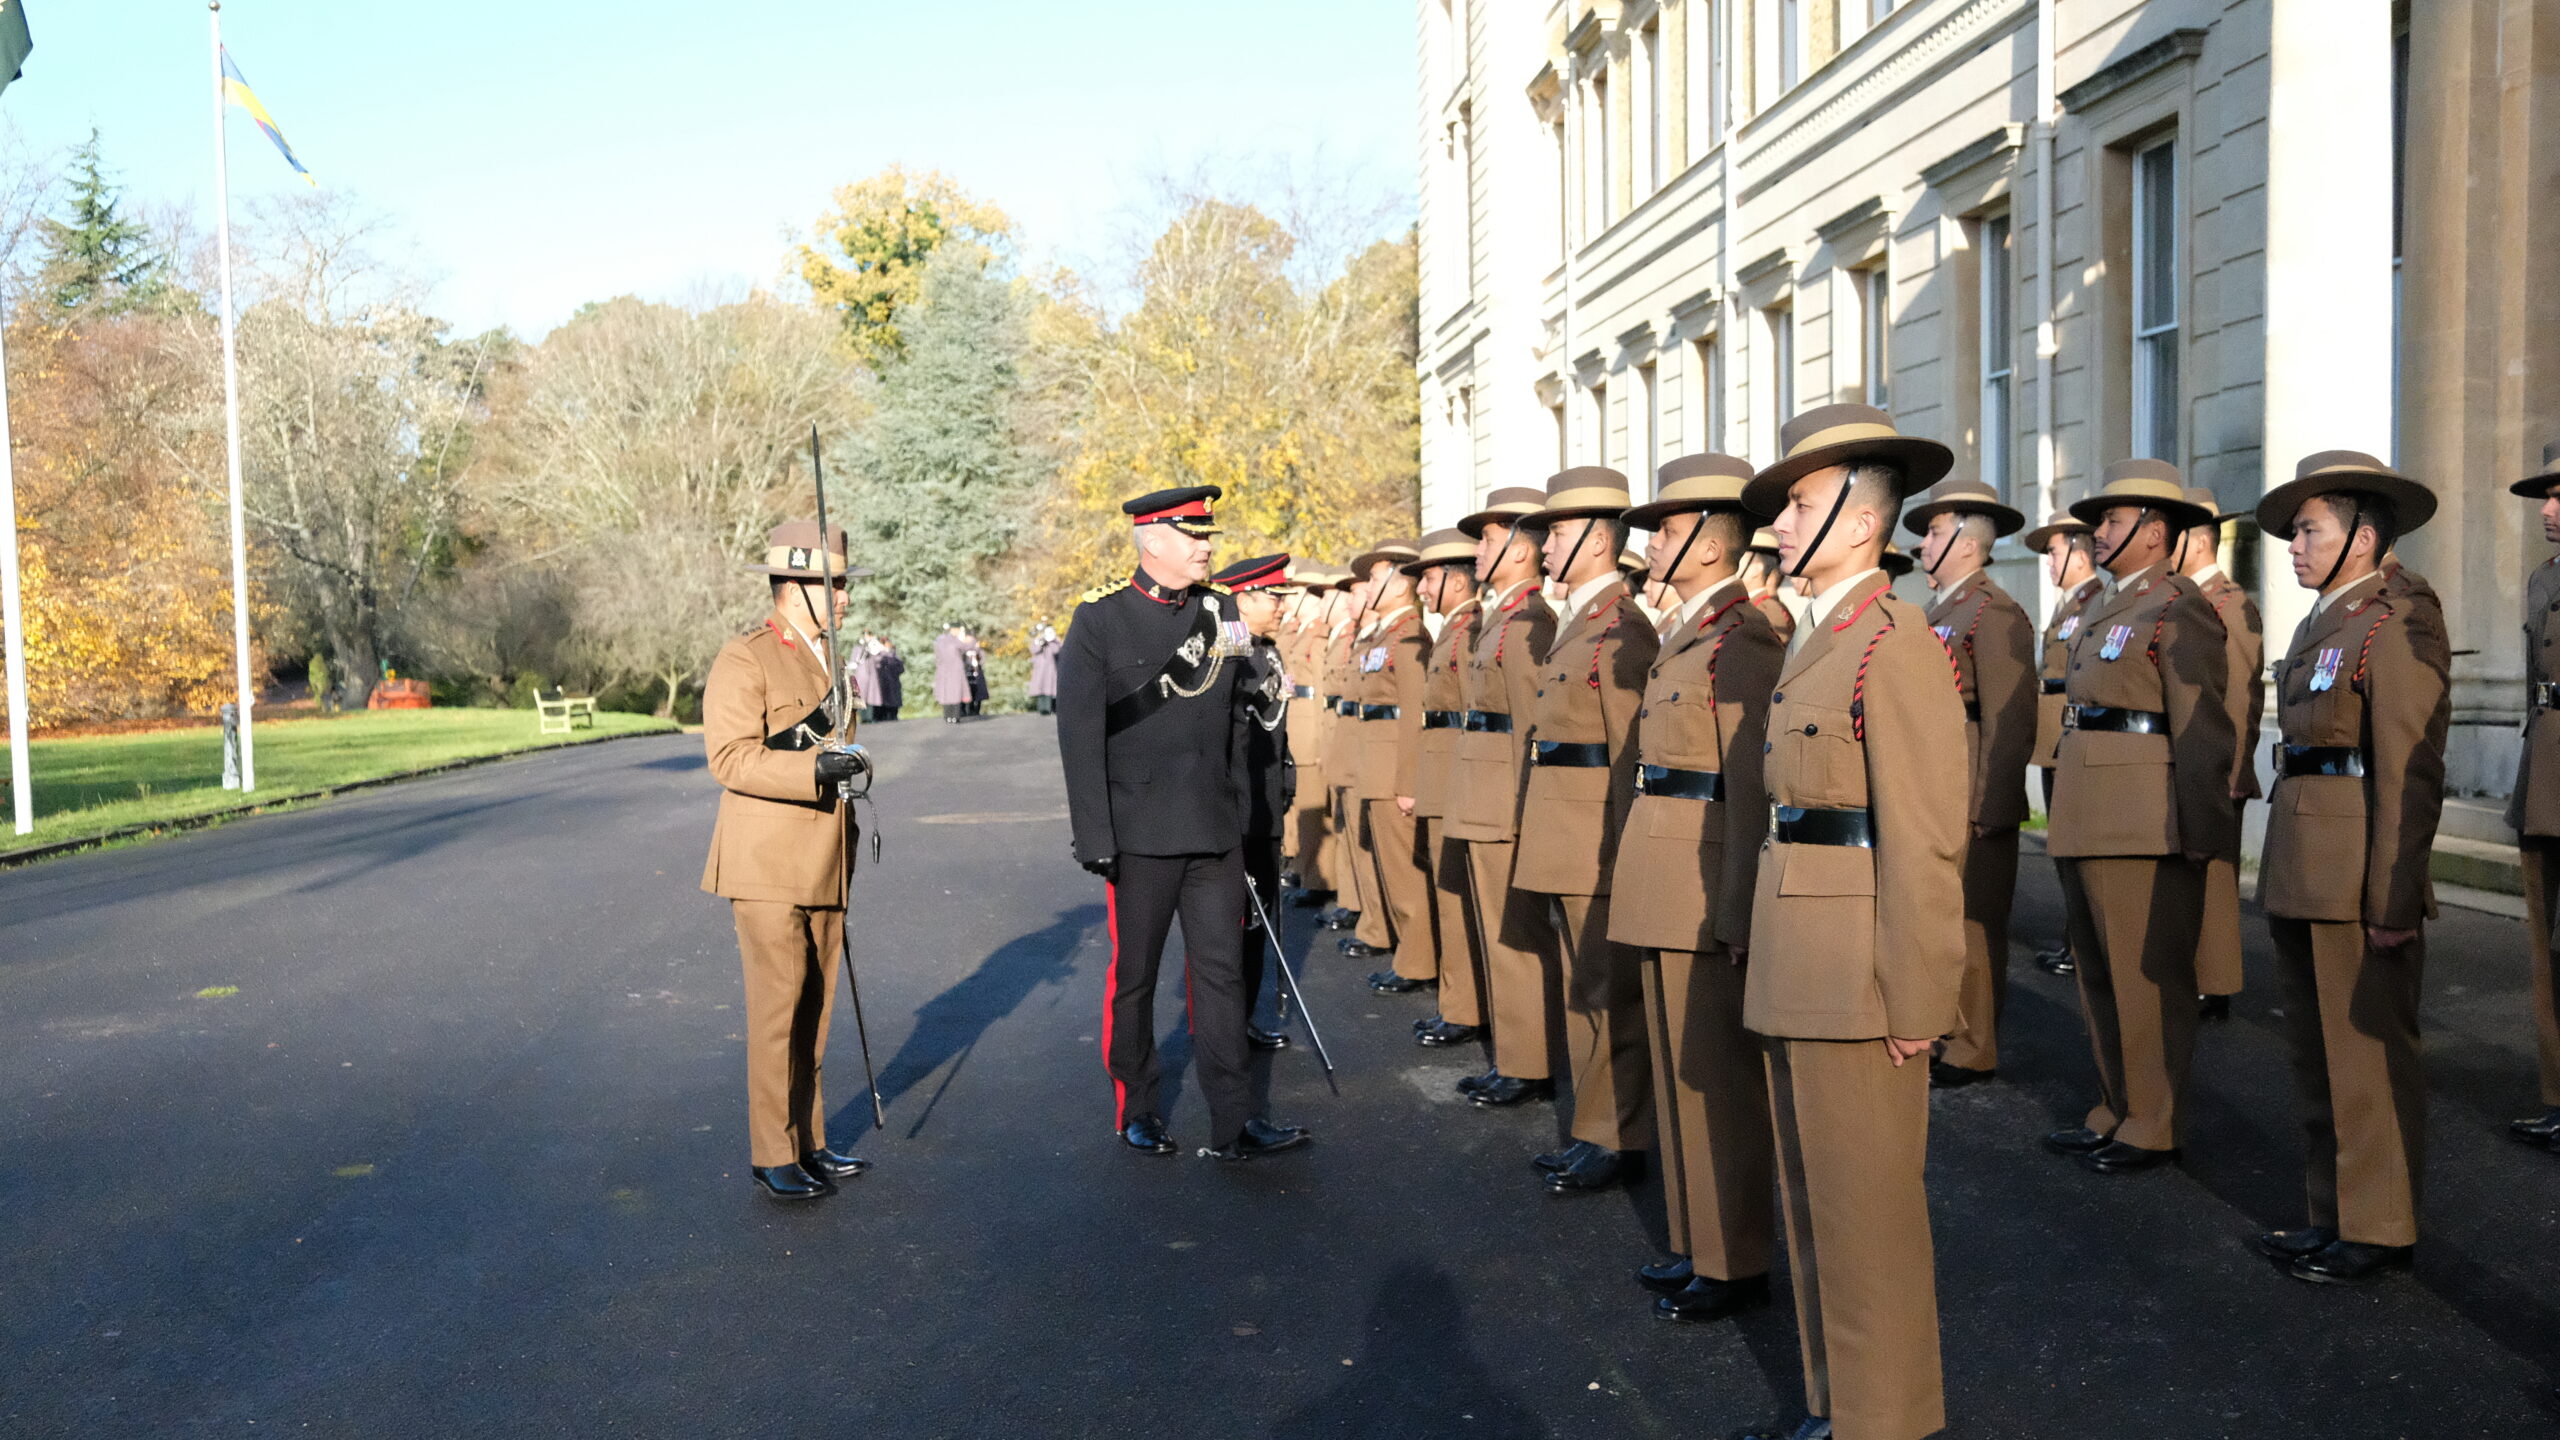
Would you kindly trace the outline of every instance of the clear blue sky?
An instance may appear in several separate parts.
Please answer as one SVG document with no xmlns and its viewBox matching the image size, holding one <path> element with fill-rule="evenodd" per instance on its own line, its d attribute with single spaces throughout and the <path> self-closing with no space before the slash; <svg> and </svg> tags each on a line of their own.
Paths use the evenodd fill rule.
<svg viewBox="0 0 2560 1440">
<path fill-rule="evenodd" d="M 450 0 L 423 6 L 376 0 L 230 0 L 222 15 L 229 49 L 314 175 L 390 218 L 437 281 L 437 310 L 466 329 L 502 322 L 538 336 L 587 300 L 631 292 L 665 299 L 768 282 L 777 272 L 786 237 L 816 217 L 832 188 L 894 162 L 939 169 L 1012 213 L 1032 258 L 1092 268 L 1111 254 L 1155 176 L 1217 166 L 1350 172 L 1365 189 L 1410 205 L 1414 167 L 1414 14 L 1408 0 L 1252 0 L 1222 4 L 1087 0 L 1005 0 L 897 5 L 809 0 Z M 36 49 L 0 109 L 28 145 L 51 151 L 100 128 L 107 162 L 136 201 L 211 207 L 208 18 L 202 0 L 25 0 Z M 300 186 L 244 115 L 230 129 L 234 198 Z"/>
</svg>

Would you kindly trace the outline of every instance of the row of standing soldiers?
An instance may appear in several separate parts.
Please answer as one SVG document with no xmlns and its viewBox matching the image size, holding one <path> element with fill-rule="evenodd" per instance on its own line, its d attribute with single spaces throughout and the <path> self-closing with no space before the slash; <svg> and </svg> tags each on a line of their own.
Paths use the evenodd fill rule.
<svg viewBox="0 0 2560 1440">
<path fill-rule="evenodd" d="M 2415 1241 L 2424 1100 L 2417 1027 L 2430 852 L 2442 797 L 2451 654 L 2435 593 L 2390 553 L 2436 509 L 2428 489 L 2355 451 L 2312 455 L 2254 511 L 2317 600 L 2269 675 L 2254 605 L 2218 564 L 2219 510 L 2164 462 L 2112 465 L 2098 491 L 2027 535 L 2062 595 L 2044 630 L 1986 572 L 1993 542 L 2026 522 L 1984 485 L 1945 480 L 1952 456 L 1865 406 L 1830 405 L 1786 424 L 1776 465 L 1698 454 L 1663 465 L 1647 505 L 1611 469 L 1571 468 L 1540 489 L 1497 490 L 1456 528 L 1361 554 L 1344 574 L 1308 569 L 1278 637 L 1297 783 L 1285 841 L 1304 904 L 1336 893 L 1347 953 L 1394 957 L 1370 983 L 1385 993 L 1438 989 L 1439 1015 L 1416 1023 L 1423 1046 L 1486 1045 L 1491 1068 L 1459 1083 L 1475 1105 L 1569 1104 L 1569 1146 L 1533 1161 L 1546 1188 L 1569 1195 L 1620 1185 L 1658 1153 L 1674 1257 L 1638 1270 L 1665 1318 L 1712 1321 L 1765 1301 L 1779 1227 L 1789 1242 L 1811 1413 L 1785 1435 L 1903 1440 L 1944 1426 L 1932 1257 L 1923 1181 L 1929 1091 L 1995 1077 L 2027 771 L 2039 771 L 2099 1094 L 2081 1122 L 2043 1137 L 2044 1147 L 2100 1176 L 2141 1172 L 2179 1158 L 2199 1021 L 2239 987 L 2241 812 L 2263 794 L 2270 811 L 2260 872 L 2308 1141 L 2307 1223 L 2254 1241 L 2296 1279 L 2353 1284 L 2408 1265 Z M 2525 845 L 2547 1113 L 2513 1127 L 2527 1143 L 2560 1146 L 2560 1072 L 2548 930 L 2560 837 L 2560 756 L 2532 759 L 2560 730 L 2530 725 L 2515 814 Z M 2560 568 L 2536 572 L 2526 621 L 2536 720 L 2553 702 Z M 1924 613 L 1891 595 L 1887 540 L 1899 518 L 1935 597 Z M 1617 566 L 1629 530 L 1651 532 L 1646 559 L 1666 609 L 1649 615 Z M 2265 791 L 2254 756 L 2270 683 L 2282 734 Z M 2560 483 L 2560 462 L 2513 488 L 2540 499 Z"/>
</svg>

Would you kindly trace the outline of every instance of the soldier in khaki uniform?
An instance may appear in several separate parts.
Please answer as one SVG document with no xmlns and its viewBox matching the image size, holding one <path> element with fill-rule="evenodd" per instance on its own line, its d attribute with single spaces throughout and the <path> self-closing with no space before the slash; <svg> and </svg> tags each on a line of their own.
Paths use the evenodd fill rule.
<svg viewBox="0 0 2560 1440">
<path fill-rule="evenodd" d="M 2048 1134 L 2045 1145 L 2099 1174 L 2133 1173 L 2176 1159 L 2182 1142 L 2186 1088 L 2198 1023 L 2194 972 L 2206 861 L 2228 849 L 2236 818 L 2228 796 L 2234 745 L 2222 628 L 2200 590 L 2169 566 L 2177 537 L 2212 514 L 2190 503 L 2175 467 L 2151 459 L 2110 465 L 2102 490 L 2070 507 L 2092 526 L 2098 564 L 2113 577 L 2106 593 L 2090 604 L 2070 645 L 2065 714 L 2048 843 L 2062 868 L 2066 914 L 2102 1096 L 2081 1125 Z"/>
<path fill-rule="evenodd" d="M 1904 515 L 1903 528 L 1921 537 L 1919 560 L 1935 597 L 1925 616 L 1952 659 L 1966 712 L 1972 774 L 1965 880 L 1966 975 L 1960 997 L 1961 1022 L 1930 1067 L 1933 1086 L 1960 1087 L 1993 1077 L 1998 1065 L 1998 1029 L 2006 998 L 2010 918 L 2016 883 L 2020 827 L 2027 817 L 2025 778 L 2033 757 L 2038 703 L 2035 628 L 2026 611 L 1991 578 L 1987 568 L 1995 539 L 2023 528 L 2025 517 L 1978 481 L 1947 480 Z"/>
<path fill-rule="evenodd" d="M 1401 568 L 1416 581 L 1421 605 L 1441 622 L 1429 654 L 1412 803 L 1432 906 L 1439 972 L 1439 1013 L 1415 1024 L 1417 1042 L 1428 1048 L 1474 1043 L 1483 1028 L 1482 965 L 1470 918 L 1464 844 L 1448 835 L 1449 798 L 1458 738 L 1463 734 L 1465 667 L 1479 604 L 1473 569 L 1476 544 L 1454 527 L 1422 536 L 1419 557 Z"/>
<path fill-rule="evenodd" d="M 2088 604 L 2103 591 L 2103 580 L 2096 574 L 2088 525 L 2059 511 L 2021 537 L 2023 547 L 2044 557 L 2047 579 L 2057 599 L 2040 638 L 2039 691 L 2034 758 L 2046 812 L 2050 816 L 2059 743 L 2061 736 L 2070 641 L 2076 634 Z M 2037 953 L 2037 964 L 2048 972 L 2063 977 L 2075 972 L 2068 936 Z"/>
<path fill-rule="evenodd" d="M 1383 908 L 1370 906 L 1365 891 L 1368 869 L 1358 803 L 1353 795 L 1362 756 L 1361 726 L 1357 713 L 1359 677 L 1356 667 L 1357 645 L 1367 618 L 1372 587 L 1367 576 L 1349 570 L 1337 585 L 1344 597 L 1341 614 L 1327 638 L 1321 691 L 1330 719 L 1321 753 L 1328 794 L 1330 847 L 1329 869 L 1337 878 L 1337 906 L 1323 916 L 1326 929 L 1355 930 L 1375 907 L 1383 926 Z"/>
<path fill-rule="evenodd" d="M 1659 470 L 1655 501 L 1625 512 L 1629 526 L 1653 532 L 1647 559 L 1673 592 L 1665 637 L 1650 674 L 1637 724 L 1637 793 L 1622 830 L 1611 885 L 1610 938 L 1640 954 L 1672 1262 L 1642 1266 L 1638 1282 L 1660 1293 L 1655 1313 L 1669 1320 L 1708 1322 L 1766 1302 L 1775 1243 L 1774 1162 L 1765 1068 L 1756 1041 L 1743 1027 L 1744 974 L 1736 952 L 1746 947 L 1767 809 L 1760 777 L 1768 706 L 1785 647 L 1747 596 L 1738 573 L 1754 523 L 1739 503 L 1753 469 L 1747 461 L 1710 453 L 1676 459 Z"/>
<path fill-rule="evenodd" d="M 866 1168 L 866 1162 L 828 1149 L 822 1071 L 845 921 L 848 823 L 836 787 L 857 772 L 851 755 L 821 742 L 852 737 L 854 727 L 830 678 L 822 635 L 845 612 L 845 581 L 872 573 L 848 569 L 843 529 L 793 521 L 771 531 L 764 562 L 748 569 L 769 577 L 774 609 L 758 625 L 723 645 L 703 689 L 703 735 L 709 769 L 723 790 L 701 888 L 730 900 L 743 964 L 752 1178 L 777 1200 L 813 1200 Z"/>
<path fill-rule="evenodd" d="M 2553 927 L 2560 914 L 2554 892 L 2560 892 L 2560 722 L 2550 718 L 2560 703 L 2560 609 L 2560 554 L 2533 570 L 2525 591 L 2523 623 L 2526 706 L 2520 758 L 2506 819 L 2517 833 L 2523 873 L 2532 1003 L 2539 1045 L 2541 1115 L 2511 1121 L 2510 1134 L 2519 1141 L 2560 1153 L 2560 958 Z M 2511 485 L 2511 493 L 2540 502 L 2539 517 L 2546 542 L 2560 546 L 2560 440 L 2545 447 L 2541 472 Z"/>
<path fill-rule="evenodd" d="M 1778 558 L 1778 543 L 1773 531 L 1764 526 L 1754 531 L 1741 575 L 1752 604 L 1769 622 L 1782 643 L 1791 638 L 1795 618 L 1781 597 L 1782 582 Z"/>
<path fill-rule="evenodd" d="M 2288 540 L 2295 578 L 2318 595 L 2277 670 L 2280 743 L 2259 890 L 2275 947 L 2306 1134 L 2308 1225 L 2260 1236 L 2260 1246 L 2298 1279 L 2356 1284 L 2408 1266 L 2415 1244 L 2426 1100 L 2419 1030 L 2424 922 L 2434 914 L 2428 864 L 2443 800 L 2451 657 L 2440 628 L 2411 622 L 2410 606 L 2389 600 L 2379 565 L 2394 539 L 2424 524 L 2437 508 L 2433 494 L 2367 455 L 2342 449 L 2305 457 L 2294 480 L 2267 493 L 2256 515 L 2264 533 Z"/>
<path fill-rule="evenodd" d="M 1810 1416 L 1788 1434 L 1796 1440 L 1916 1440 L 1945 1426 L 1933 1252 L 1925 1190 L 1929 1095 L 1924 1061 L 1935 1039 L 1955 1027 L 1965 959 L 1962 870 L 1968 795 L 1964 709 L 1944 650 L 1917 609 L 1891 597 L 1879 560 L 1901 503 L 1950 467 L 1945 446 L 1898 434 L 1882 410 L 1845 403 L 1815 408 L 1781 427 L 1781 459 L 1751 481 L 1744 503 L 1773 522 L 1789 577 L 1810 586 L 1770 708 L 1764 778 L 1770 807 L 1747 951 L 1744 1024 L 1764 1042 Z"/>
<path fill-rule="evenodd" d="M 1545 507 L 1522 522 L 1541 533 L 1545 571 L 1567 594 L 1553 643 L 1540 659 L 1538 687 L 1531 700 L 1527 783 L 1513 885 L 1555 898 L 1564 959 L 1564 1033 L 1574 1081 L 1569 1146 L 1537 1161 L 1555 1194 L 1582 1193 L 1614 1187 L 1641 1170 L 1643 1151 L 1652 1145 L 1651 1081 L 1642 992 L 1635 956 L 1610 939 L 1611 874 L 1617 838 L 1633 799 L 1636 759 L 1631 735 L 1659 640 L 1629 593 L 1616 563 L 1631 502 L 1623 475 L 1602 467 L 1577 467 L 1551 478 Z"/>
<path fill-rule="evenodd" d="M 1353 572 L 1370 576 L 1370 620 L 1354 651 L 1360 750 L 1355 785 L 1366 864 L 1362 888 L 1375 905 L 1365 904 L 1358 935 L 1341 943 L 1345 954 L 1360 959 L 1391 955 L 1391 969 L 1371 974 L 1367 983 L 1381 993 L 1411 993 L 1437 985 L 1439 974 L 1430 883 L 1414 808 L 1431 640 L 1419 608 L 1413 578 L 1401 569 L 1420 554 L 1413 540 L 1393 540 L 1353 560 Z"/>
<path fill-rule="evenodd" d="M 1320 702 L 1325 642 L 1341 597 L 1331 584 L 1339 576 L 1329 567 L 1311 564 L 1295 568 L 1293 578 L 1305 588 L 1290 600 L 1279 643 L 1291 699 L 1286 726 L 1298 783 L 1292 804 L 1287 851 L 1299 905 L 1317 904 L 1335 889 L 1336 882 L 1328 866 L 1328 791 L 1323 770 L 1324 732 L 1329 713 Z"/>
<path fill-rule="evenodd" d="M 1554 640 L 1555 615 L 1542 593 L 1538 533 L 1521 522 L 1546 504 L 1544 490 L 1509 486 L 1491 491 L 1484 508 L 1458 521 L 1460 532 L 1476 537 L 1475 571 L 1485 593 L 1469 638 L 1464 671 L 1465 720 L 1455 748 L 1448 799 L 1448 834 L 1465 843 L 1471 915 L 1485 961 L 1485 1011 L 1492 1030 L 1492 1067 L 1459 1083 L 1459 1091 L 1480 1107 L 1501 1108 L 1554 1096 L 1554 1056 L 1561 1044 L 1561 944 L 1544 896 L 1513 885 L 1522 796 L 1525 788 L 1527 727 L 1538 685 L 1538 661 Z"/>
<path fill-rule="evenodd" d="M 2215 512 L 2208 522 L 2191 528 L 2180 543 L 2178 571 L 2195 583 L 2215 610 L 2224 632 L 2229 686 L 2226 697 L 2236 737 L 2230 793 L 2235 815 L 2225 852 L 2208 859 L 2197 966 L 2201 1012 L 2208 1021 L 2228 1018 L 2231 1000 L 2243 987 L 2238 880 L 2242 815 L 2248 801 L 2262 795 L 2254 763 L 2264 713 L 2263 624 L 2253 598 L 2219 566 L 2220 525 L 2242 516 Z M 2214 512 L 2219 504 L 2212 490 L 2190 486 L 2185 497 L 2194 504 Z"/>
</svg>

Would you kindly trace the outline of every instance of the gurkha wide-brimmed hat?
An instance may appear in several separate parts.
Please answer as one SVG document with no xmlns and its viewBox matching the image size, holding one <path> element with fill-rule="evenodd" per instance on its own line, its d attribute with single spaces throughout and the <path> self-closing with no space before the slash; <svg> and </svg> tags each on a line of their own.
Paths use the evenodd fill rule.
<svg viewBox="0 0 2560 1440">
<path fill-rule="evenodd" d="M 1781 459 L 1756 474 L 1745 493 L 1744 504 L 1755 515 L 1772 519 L 1784 508 L 1789 488 L 1801 476 L 1832 466 L 1866 461 L 1890 467 L 1901 477 L 1896 499 L 1905 500 L 1944 477 L 1954 465 L 1952 451 L 1936 441 L 1901 434 L 1886 411 L 1862 404 L 1842 403 L 1813 408 L 1782 424 L 1780 435 Z"/>
<path fill-rule="evenodd" d="M 1561 471 L 1549 480 L 1539 509 L 1521 518 L 1519 523 L 1543 529 L 1569 519 L 1598 516 L 1617 517 L 1633 504 L 1626 477 L 1616 470 L 1598 466 L 1581 466 Z"/>
<path fill-rule="evenodd" d="M 1221 570 L 1209 577 L 1211 581 L 1233 592 L 1284 588 L 1290 585 L 1289 567 L 1291 557 L 1284 552 L 1240 561 Z"/>
<path fill-rule="evenodd" d="M 1133 526 L 1167 524 L 1184 534 L 1204 538 L 1218 534 L 1209 503 L 1223 497 L 1222 487 L 1205 485 L 1155 491 L 1123 503 L 1123 512 L 1131 517 Z"/>
<path fill-rule="evenodd" d="M 2039 554 L 2044 553 L 2053 539 L 2058 536 L 2084 537 L 2092 534 L 2091 526 L 2065 512 L 2056 512 L 2048 516 L 2045 524 L 2026 531 L 2019 540 L 2026 549 Z"/>
<path fill-rule="evenodd" d="M 1914 536 L 1925 536 L 1932 519 L 1938 514 L 1979 515 L 1992 520 L 1996 538 L 2013 534 L 2025 526 L 2025 515 L 2001 501 L 1996 492 L 1980 481 L 1948 479 L 1935 486 L 1903 515 L 1903 527 Z"/>
<path fill-rule="evenodd" d="M 1916 565 L 1912 556 L 1899 550 L 1898 546 L 1888 543 L 1879 560 L 1879 567 L 1891 578 L 1897 580 L 1912 573 Z"/>
<path fill-rule="evenodd" d="M 1351 563 L 1352 574 L 1355 580 L 1365 580 L 1378 563 L 1385 562 L 1400 567 L 1418 558 L 1420 552 L 1416 541 L 1409 539 L 1396 539 L 1383 542 L 1371 550 L 1355 557 Z"/>
<path fill-rule="evenodd" d="M 1480 538 L 1485 527 L 1493 522 L 1514 525 L 1543 508 L 1546 502 L 1546 492 L 1537 487 L 1514 487 L 1495 488 L 1486 498 L 1485 507 L 1457 521 L 1455 528 L 1470 538 Z"/>
<path fill-rule="evenodd" d="M 1669 515 L 1720 508 L 1740 510 L 1743 492 L 1754 472 L 1749 462 L 1732 456 L 1704 453 L 1677 458 L 1663 465 L 1657 473 L 1657 489 L 1653 501 L 1627 509 L 1622 517 L 1631 528 L 1650 531 L 1658 529 Z"/>
<path fill-rule="evenodd" d="M 819 527 L 815 521 L 790 521 L 770 530 L 763 563 L 745 567 L 749 572 L 785 579 L 815 580 L 830 579 L 839 581 L 870 577 L 875 572 L 848 566 L 846 532 L 839 526 L 828 526 L 822 546 Z"/>
<path fill-rule="evenodd" d="M 2209 524 L 2218 525 L 2234 520 L 2254 517 L 2254 510 L 2224 511 L 2220 509 L 2218 496 L 2209 488 L 2190 485 L 2185 492 L 2186 499 L 2191 503 L 2213 512 Z"/>
<path fill-rule="evenodd" d="M 2426 524 L 2437 510 L 2437 499 L 2427 487 L 2389 468 L 2372 455 L 2348 450 L 2330 450 L 2307 456 L 2298 463 L 2295 479 L 2265 493 L 2255 512 L 2261 531 L 2285 541 L 2293 538 L 2295 517 L 2306 501 L 2319 495 L 2346 494 L 2380 497 L 2389 504 L 2395 534 L 2404 536 Z"/>
<path fill-rule="evenodd" d="M 2199 506 L 2189 500 L 2182 473 L 2172 464 L 2154 459 L 2127 459 L 2106 467 L 2101 490 L 2068 506 L 2071 515 L 2094 527 L 2112 509 L 2129 505 L 2161 513 L 2175 531 L 2210 522 L 2216 510 L 2211 505 Z"/>
<path fill-rule="evenodd" d="M 2509 488 L 2511 493 L 2525 498 L 2542 499 L 2547 498 L 2555 484 L 2560 484 L 2560 439 L 2545 445 L 2540 473 L 2515 482 Z"/>
<path fill-rule="evenodd" d="M 1617 561 L 1618 568 L 1632 584 L 1640 584 L 1650 573 L 1650 563 L 1642 553 L 1632 548 L 1623 550 Z"/>
<path fill-rule="evenodd" d="M 1778 557 L 1780 553 L 1780 545 L 1773 529 L 1762 525 L 1753 532 L 1748 547 L 1748 553 L 1759 554 L 1772 558 Z"/>
<path fill-rule="evenodd" d="M 1434 566 L 1457 565 L 1472 567 L 1476 547 L 1468 537 L 1454 527 L 1430 532 L 1421 538 L 1419 557 L 1398 567 L 1407 575 L 1419 576 Z"/>
</svg>

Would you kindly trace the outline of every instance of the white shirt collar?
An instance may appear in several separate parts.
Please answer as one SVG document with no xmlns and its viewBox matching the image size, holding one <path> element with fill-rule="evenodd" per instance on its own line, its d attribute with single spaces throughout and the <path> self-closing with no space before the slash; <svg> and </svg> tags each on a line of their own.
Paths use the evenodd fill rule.
<svg viewBox="0 0 2560 1440">
<path fill-rule="evenodd" d="M 2323 614 L 2332 604 L 2365 587 L 2369 584 L 2378 583 L 2382 578 L 2381 573 L 2376 571 L 2347 584 L 2335 588 L 2317 597 L 2313 604 L 2311 613 L 2315 616 Z"/>
<path fill-rule="evenodd" d="M 2163 569 L 2163 565 L 2155 565 L 2118 580 L 2112 576 L 2108 577 L 2107 593 L 2110 597 L 2138 587 L 2149 577 Z"/>
<path fill-rule="evenodd" d="M 1362 632 L 1364 637 L 1380 634 L 1395 623 L 1405 614 L 1413 611 L 1415 607 L 1411 604 L 1403 604 L 1374 618 Z"/>
<path fill-rule="evenodd" d="M 1622 582 L 1622 576 L 1615 568 L 1569 591 L 1563 617 L 1559 622 L 1559 631 L 1570 627 L 1606 587 Z"/>
<path fill-rule="evenodd" d="M 2191 577 L 2200 588 L 2213 578 L 2223 573 L 2218 563 L 2210 563 Z"/>
<path fill-rule="evenodd" d="M 1678 626 L 1685 627 L 1692 623 L 1697 615 L 1730 592 L 1740 591 L 1741 583 L 1738 574 L 1682 602 L 1677 608 Z"/>
<path fill-rule="evenodd" d="M 1788 646 L 1791 655 L 1799 651 L 1810 637 L 1816 623 L 1826 618 L 1847 593 L 1870 577 L 1881 574 L 1881 568 L 1869 568 L 1839 581 L 1809 599 L 1784 589 L 1779 592 L 1782 601 L 1794 616 L 1796 624 Z"/>
</svg>

